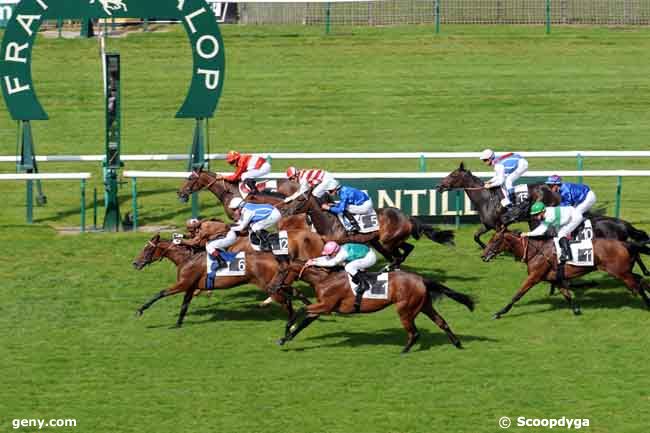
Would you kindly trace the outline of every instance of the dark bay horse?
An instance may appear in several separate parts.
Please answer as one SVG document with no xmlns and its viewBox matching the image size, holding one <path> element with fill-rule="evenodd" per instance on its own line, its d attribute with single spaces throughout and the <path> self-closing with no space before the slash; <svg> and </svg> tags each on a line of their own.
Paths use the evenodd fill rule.
<svg viewBox="0 0 650 433">
<path fill-rule="evenodd" d="M 187 202 L 191 194 L 199 191 L 203 189 L 207 189 L 214 194 L 222 205 L 226 214 L 230 219 L 234 219 L 234 210 L 228 207 L 231 200 L 236 197 L 242 198 L 237 183 L 230 182 L 226 180 L 221 176 L 208 171 L 198 170 L 200 171 L 193 171 L 177 192 L 179 199 L 183 202 Z M 260 193 L 248 196 L 247 201 L 258 203 L 268 203 L 280 208 L 284 205 L 284 194 L 280 192 L 275 193 L 259 192 Z M 278 224 L 278 229 L 308 229 L 309 227 L 304 216 L 288 216 L 281 219 Z M 290 191 L 298 186 L 287 180 L 280 180 L 279 183 L 282 187 L 278 191 Z"/>
<path fill-rule="evenodd" d="M 442 317 L 434 308 L 432 303 L 435 299 L 444 295 L 466 306 L 472 312 L 474 308 L 474 303 L 471 297 L 453 290 L 441 284 L 410 272 L 396 271 L 389 274 L 388 300 L 368 299 L 363 299 L 361 305 L 361 313 L 370 313 L 382 310 L 394 303 L 402 324 L 408 334 L 408 340 L 401 353 L 407 353 L 417 341 L 420 335 L 415 325 L 415 318 L 421 312 L 431 319 L 437 326 L 445 332 L 451 343 L 458 348 L 462 347 L 461 342 Z M 306 316 L 290 333 L 279 340 L 278 344 L 282 345 L 291 340 L 300 332 L 321 315 L 336 312 L 344 314 L 351 314 L 355 312 L 355 296 L 350 287 L 348 277 L 345 271 L 332 272 L 326 269 L 317 267 L 310 267 L 301 269 L 305 262 L 292 262 L 292 272 L 298 272 L 301 279 L 311 285 L 315 290 L 319 302 L 306 306 Z"/>
<path fill-rule="evenodd" d="M 364 234 L 360 233 L 349 235 L 337 217 L 330 212 L 322 210 L 318 201 L 312 194 L 308 192 L 298 197 L 284 209 L 287 214 L 307 214 L 317 232 L 322 235 L 328 240 L 332 240 L 341 243 L 350 242 L 367 243 L 371 245 L 390 262 L 390 269 L 398 268 L 413 250 L 415 246 L 405 241 L 412 235 L 417 241 L 423 234 L 432 241 L 443 244 L 453 245 L 454 233 L 448 230 L 438 230 L 431 226 L 421 222 L 414 217 L 408 217 L 401 210 L 394 208 L 384 208 L 376 209 L 379 225 L 379 231 Z"/>
<path fill-rule="evenodd" d="M 552 239 L 534 239 L 521 237 L 518 233 L 503 230 L 496 233 L 489 242 L 482 255 L 483 261 L 488 261 L 502 252 L 508 251 L 527 265 L 528 276 L 516 293 L 509 304 L 495 314 L 494 318 L 498 319 L 509 311 L 517 301 L 523 297 L 534 285 L 541 281 L 557 283 L 557 258 L 555 249 Z M 622 281 L 632 292 L 641 296 L 646 306 L 650 310 L 650 300 L 647 296 L 650 292 L 650 285 L 637 274 L 632 272 L 638 248 L 649 248 L 609 239 L 593 239 L 594 267 L 587 267 L 565 264 L 565 280 L 577 278 L 596 270 L 604 271 Z M 565 284 L 560 284 L 560 290 L 575 314 L 580 314 L 580 309 L 573 299 Z"/>
<path fill-rule="evenodd" d="M 177 245 L 170 241 L 161 240 L 159 234 L 148 241 L 143 249 L 133 262 L 135 269 L 140 270 L 149 264 L 166 258 L 174 263 L 177 268 L 177 280 L 172 286 L 161 291 L 138 309 L 136 313 L 140 316 L 151 306 L 160 299 L 180 293 L 184 293 L 184 297 L 175 327 L 181 327 L 191 301 L 196 291 L 227 289 L 246 284 L 253 284 L 265 291 L 278 272 L 278 263 L 272 254 L 266 253 L 246 252 L 246 274 L 242 276 L 226 276 L 214 278 L 213 289 L 207 289 L 206 283 L 207 277 L 206 252 L 194 253 L 191 248 L 181 245 Z M 284 307 L 290 319 L 295 322 L 295 313 L 291 300 L 293 291 L 278 290 L 271 295 L 273 299 Z M 308 298 L 296 291 L 299 298 L 304 301 Z M 286 333 L 291 325 L 287 324 Z"/>
<path fill-rule="evenodd" d="M 500 188 L 485 189 L 483 180 L 473 175 L 470 170 L 465 169 L 463 162 L 459 167 L 442 180 L 437 188 L 439 192 L 457 188 L 463 189 L 478 212 L 481 224 L 479 228 L 474 235 L 474 240 L 481 248 L 485 248 L 485 244 L 481 241 L 480 237 L 485 233 L 491 230 L 497 229 L 503 225 L 501 219 L 504 209 L 500 203 L 502 197 L 500 193 Z M 529 195 L 531 202 L 538 201 L 542 201 L 546 204 L 559 203 L 559 194 L 554 193 L 547 185 L 543 184 L 528 184 L 529 191 Z M 528 216 L 526 213 L 522 220 L 528 220 Z"/>
</svg>

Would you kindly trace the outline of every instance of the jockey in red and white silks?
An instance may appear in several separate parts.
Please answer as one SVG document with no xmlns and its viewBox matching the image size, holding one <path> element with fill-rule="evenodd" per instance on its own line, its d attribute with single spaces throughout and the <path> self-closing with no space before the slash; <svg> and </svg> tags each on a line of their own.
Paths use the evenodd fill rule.
<svg viewBox="0 0 650 433">
<path fill-rule="evenodd" d="M 501 202 L 502 206 L 506 207 L 511 205 L 511 197 L 514 191 L 514 182 L 522 176 L 528 170 L 528 162 L 520 155 L 512 152 L 496 157 L 495 153 L 489 149 L 485 149 L 481 154 L 480 158 L 485 164 L 493 167 L 495 171 L 494 177 L 486 182 L 484 188 L 488 189 L 500 186 L 504 197 Z"/>
<path fill-rule="evenodd" d="M 299 189 L 293 194 L 284 200 L 287 203 L 293 200 L 313 187 L 312 195 L 320 199 L 328 191 L 336 188 L 339 184 L 337 180 L 327 171 L 318 169 L 297 169 L 294 167 L 289 167 L 286 171 L 286 176 L 289 180 L 294 181 L 299 183 Z"/>
<path fill-rule="evenodd" d="M 226 157 L 226 161 L 230 164 L 235 166 L 235 172 L 229 176 L 225 176 L 224 179 L 231 182 L 241 181 L 248 184 L 247 180 L 250 179 L 253 181 L 270 173 L 271 169 L 270 163 L 264 158 L 256 155 L 246 154 L 243 155 L 235 151 L 229 151 Z"/>
</svg>

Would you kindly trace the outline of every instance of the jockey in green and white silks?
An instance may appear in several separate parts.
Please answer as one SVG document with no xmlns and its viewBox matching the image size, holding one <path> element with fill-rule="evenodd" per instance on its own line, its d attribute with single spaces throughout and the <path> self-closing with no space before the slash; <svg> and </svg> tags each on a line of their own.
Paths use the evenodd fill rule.
<svg viewBox="0 0 650 433">
<path fill-rule="evenodd" d="M 522 176 L 528 168 L 528 162 L 520 155 L 512 152 L 496 157 L 495 153 L 489 149 L 485 149 L 481 154 L 480 158 L 485 164 L 493 167 L 495 171 L 493 178 L 487 181 L 484 186 L 487 190 L 488 189 L 500 186 L 504 197 L 501 202 L 502 206 L 507 207 L 511 205 L 511 198 L 514 191 L 514 182 Z"/>
<path fill-rule="evenodd" d="M 523 233 L 521 237 L 544 235 L 552 227 L 556 229 L 562 251 L 562 255 L 559 261 L 564 262 L 571 259 L 571 254 L 568 239 L 573 231 L 579 226 L 582 221 L 582 214 L 574 208 L 569 206 L 557 207 L 547 207 L 541 202 L 537 202 L 532 205 L 530 213 L 533 219 L 541 220 L 540 224 L 531 232 Z"/>
<path fill-rule="evenodd" d="M 321 257 L 310 259 L 305 266 L 312 266 L 333 267 L 345 264 L 344 268 L 348 274 L 352 275 L 352 280 L 357 286 L 356 292 L 355 311 L 359 311 L 362 295 L 369 288 L 370 284 L 365 275 L 365 270 L 373 266 L 377 260 L 376 255 L 372 249 L 365 244 L 349 243 L 339 246 L 336 242 L 330 241 L 324 245 Z"/>
</svg>

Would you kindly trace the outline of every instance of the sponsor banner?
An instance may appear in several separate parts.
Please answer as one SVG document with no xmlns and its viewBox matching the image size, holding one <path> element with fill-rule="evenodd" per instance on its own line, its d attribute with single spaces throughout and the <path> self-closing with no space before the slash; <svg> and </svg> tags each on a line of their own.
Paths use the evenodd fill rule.
<svg viewBox="0 0 650 433">
<path fill-rule="evenodd" d="M 14 9 L 20 0 L 0 0 L 0 28 L 4 28 L 12 17 Z"/>
</svg>

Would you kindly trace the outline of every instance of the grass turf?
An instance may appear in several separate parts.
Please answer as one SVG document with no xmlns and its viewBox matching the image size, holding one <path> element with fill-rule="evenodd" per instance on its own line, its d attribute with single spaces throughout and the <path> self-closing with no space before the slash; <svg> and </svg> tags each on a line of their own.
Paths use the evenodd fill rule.
<svg viewBox="0 0 650 433">
<path fill-rule="evenodd" d="M 77 418 L 79 431 L 139 432 L 143 431 L 312 432 L 493 432 L 500 416 L 590 418 L 592 432 L 646 432 L 643 413 L 648 403 L 646 311 L 618 282 L 598 276 L 599 288 L 576 291 L 585 315 L 573 318 L 560 297 L 547 298 L 545 286 L 533 290 L 506 318 L 491 322 L 490 315 L 508 301 L 525 274 L 521 266 L 505 258 L 483 265 L 471 240 L 472 228 L 461 228 L 454 250 L 419 242 L 408 266 L 478 298 L 478 308 L 473 315 L 447 299 L 438 308 L 468 348 L 458 352 L 426 317 L 418 319 L 422 342 L 409 357 L 397 355 L 406 338 L 393 309 L 363 317 L 334 317 L 320 320 L 284 349 L 273 344 L 282 331 L 283 315 L 277 308 L 258 310 L 254 304 L 264 295 L 249 286 L 194 300 L 184 330 L 167 330 L 174 321 L 181 298 L 163 300 L 137 321 L 131 315 L 140 304 L 174 280 L 174 268 L 167 262 L 138 273 L 129 264 L 149 235 L 139 234 L 60 236 L 51 227 L 78 224 L 78 184 L 50 181 L 44 185 L 51 203 L 36 210 L 37 226 L 24 226 L 24 185 L 0 183 L 4 205 L 0 211 L 2 301 L 0 308 L 3 385 L 0 395 L 0 422 L 8 430 L 12 418 Z M 430 27 L 343 29 L 326 38 L 320 28 L 225 27 L 227 78 L 219 112 L 211 125 L 212 152 L 232 147 L 255 151 L 433 151 L 478 150 L 484 146 L 537 150 L 647 148 L 650 125 L 647 115 L 649 30 L 641 28 L 556 28 L 549 38 L 537 27 L 445 26 L 445 34 L 435 38 Z M 192 124 L 172 117 L 184 97 L 190 66 L 189 48 L 180 30 L 110 40 L 110 46 L 121 51 L 123 64 L 124 153 L 184 153 L 190 145 Z M 39 40 L 33 53 L 36 89 L 52 120 L 35 124 L 36 149 L 41 154 L 101 154 L 103 113 L 96 41 Z M 141 188 L 141 210 L 144 223 L 181 225 L 190 208 L 175 201 L 177 181 L 148 181 Z M 647 181 L 624 179 L 623 216 L 649 230 Z M 324 162 L 335 170 L 416 171 L 417 161 Z M 4 110 L 0 114 L 1 154 L 15 153 L 15 127 Z M 92 186 L 102 187 L 98 164 L 46 164 L 41 171 L 94 171 Z M 588 160 L 586 168 L 648 168 L 646 160 Z M 615 185 L 612 179 L 589 181 L 611 212 Z M 532 168 L 573 168 L 574 161 L 533 160 Z M 183 170 L 183 163 L 128 164 L 129 168 Z M 212 197 L 203 194 L 203 214 L 220 216 Z M 452 171 L 456 161 L 430 161 L 428 169 Z M 273 168 L 282 169 L 290 161 L 277 161 Z M 128 187 L 120 194 L 128 207 Z"/>
</svg>

